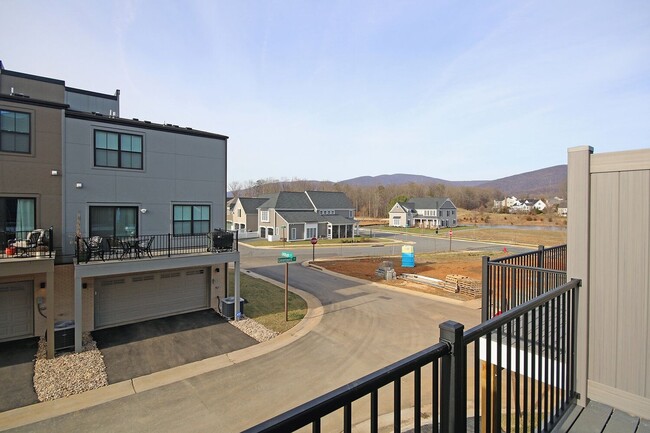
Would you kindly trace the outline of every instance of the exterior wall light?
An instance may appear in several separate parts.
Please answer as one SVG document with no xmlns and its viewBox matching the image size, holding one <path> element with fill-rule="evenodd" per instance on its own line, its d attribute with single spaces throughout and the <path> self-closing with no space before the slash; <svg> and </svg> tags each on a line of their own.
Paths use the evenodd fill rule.
<svg viewBox="0 0 650 433">
<path fill-rule="evenodd" d="M 80 189 L 81 187 L 82 189 L 83 185 L 81 182 L 77 182 L 76 184 L 76 188 Z"/>
<path fill-rule="evenodd" d="M 54 169 L 52 170 L 51 171 L 51 176 L 57 176 L 59 175 L 59 171 Z"/>
<path fill-rule="evenodd" d="M 147 209 L 146 208 L 142 208 L 141 210 L 140 208 L 140 212 L 143 214 L 147 213 Z"/>
</svg>

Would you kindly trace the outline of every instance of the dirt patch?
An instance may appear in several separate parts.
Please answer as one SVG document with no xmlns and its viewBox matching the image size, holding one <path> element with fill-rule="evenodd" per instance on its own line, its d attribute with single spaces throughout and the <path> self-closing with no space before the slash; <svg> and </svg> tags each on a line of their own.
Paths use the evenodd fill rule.
<svg viewBox="0 0 650 433">
<path fill-rule="evenodd" d="M 473 299 L 468 296 L 439 289 L 426 285 L 403 280 L 384 280 L 374 274 L 376 270 L 385 260 L 391 260 L 397 275 L 405 273 L 416 274 L 443 280 L 450 274 L 460 274 L 480 281 L 482 276 L 482 257 L 485 253 L 467 252 L 424 254 L 416 257 L 416 266 L 412 268 L 401 266 L 401 257 L 378 257 L 342 260 L 318 261 L 317 265 L 334 272 L 370 281 L 383 283 L 411 290 L 443 296 L 455 299 L 466 300 Z M 501 254 L 493 253 L 491 257 L 497 257 Z"/>
</svg>

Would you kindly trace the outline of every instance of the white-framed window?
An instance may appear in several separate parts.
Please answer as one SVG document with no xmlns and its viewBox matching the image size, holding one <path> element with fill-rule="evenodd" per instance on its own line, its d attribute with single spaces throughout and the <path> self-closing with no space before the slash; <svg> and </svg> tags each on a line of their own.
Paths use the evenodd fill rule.
<svg viewBox="0 0 650 433">
<path fill-rule="evenodd" d="M 349 218 L 353 218 L 354 216 L 354 211 L 350 210 L 349 213 Z"/>
<path fill-rule="evenodd" d="M 313 238 L 317 236 L 317 228 L 315 227 L 308 227 L 306 230 L 306 238 L 309 239 Z"/>
<path fill-rule="evenodd" d="M 261 211 L 260 214 L 262 223 L 263 222 L 269 222 L 270 220 L 269 215 L 269 211 Z"/>
</svg>

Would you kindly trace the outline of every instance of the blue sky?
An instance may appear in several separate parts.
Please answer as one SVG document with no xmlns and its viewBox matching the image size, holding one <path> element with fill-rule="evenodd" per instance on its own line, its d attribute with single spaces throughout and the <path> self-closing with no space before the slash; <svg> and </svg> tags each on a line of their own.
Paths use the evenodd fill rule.
<svg viewBox="0 0 650 433">
<path fill-rule="evenodd" d="M 412 173 L 452 180 L 490 180 L 566 162 L 566 149 L 587 144 L 602 152 L 650 147 L 650 1 L 626 1 L 299 1 L 45 1 L 0 0 L 0 58 L 7 69 L 66 80 L 68 86 L 108 93 L 121 89 L 121 115 L 191 127 L 228 135 L 228 177 L 230 182 L 270 178 L 338 181 L 363 175 Z"/>
</svg>

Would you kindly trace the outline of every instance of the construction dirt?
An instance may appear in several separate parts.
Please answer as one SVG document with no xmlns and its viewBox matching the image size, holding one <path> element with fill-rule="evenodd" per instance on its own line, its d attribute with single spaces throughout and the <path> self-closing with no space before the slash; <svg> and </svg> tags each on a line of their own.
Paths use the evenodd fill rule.
<svg viewBox="0 0 650 433">
<path fill-rule="evenodd" d="M 461 275 L 480 281 L 482 272 L 482 253 L 470 252 L 458 252 L 454 253 L 441 253 L 424 255 L 416 259 L 416 264 L 413 268 L 401 266 L 401 258 L 395 257 L 378 257 L 342 260 L 318 261 L 317 265 L 331 271 L 350 276 L 374 282 L 379 282 L 411 290 L 438 295 L 460 300 L 468 300 L 473 298 L 466 295 L 451 292 L 426 285 L 400 279 L 394 280 L 385 280 L 375 275 L 376 270 L 387 260 L 391 261 L 398 276 L 405 273 L 421 275 L 441 280 L 445 280 L 447 276 L 452 274 Z M 490 254 L 494 259 L 502 254 Z"/>
</svg>

